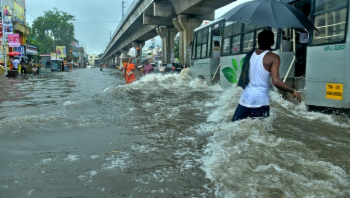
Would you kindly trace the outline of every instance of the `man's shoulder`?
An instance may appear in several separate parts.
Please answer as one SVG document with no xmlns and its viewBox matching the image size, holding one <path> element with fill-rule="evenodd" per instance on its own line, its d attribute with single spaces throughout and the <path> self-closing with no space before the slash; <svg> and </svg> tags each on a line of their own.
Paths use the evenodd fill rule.
<svg viewBox="0 0 350 198">
<path fill-rule="evenodd" d="M 265 56 L 273 58 L 279 58 L 279 55 L 270 51 L 268 52 L 267 52 Z"/>
</svg>

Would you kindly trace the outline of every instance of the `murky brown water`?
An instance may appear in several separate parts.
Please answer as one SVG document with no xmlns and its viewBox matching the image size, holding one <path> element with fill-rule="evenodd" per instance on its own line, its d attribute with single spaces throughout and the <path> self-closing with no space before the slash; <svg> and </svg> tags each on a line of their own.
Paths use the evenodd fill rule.
<svg viewBox="0 0 350 198">
<path fill-rule="evenodd" d="M 237 88 L 223 90 L 217 86 L 208 87 L 200 81 L 192 80 L 187 73 L 166 75 L 159 74 L 143 77 L 139 76 L 137 83 L 126 85 L 119 71 L 110 69 L 101 72 L 97 69 L 80 69 L 65 73 L 56 73 L 46 76 L 11 79 L 0 77 L 0 125 L 0 197 L 153 197 L 349 197 L 350 149 L 350 124 L 349 117 L 345 115 L 329 115 L 307 111 L 303 104 L 296 106 L 282 99 L 276 93 L 271 93 L 271 117 L 267 120 L 246 120 L 234 123 L 229 121 L 237 105 L 241 90 Z M 264 128 L 272 124 L 274 131 L 268 132 Z"/>
</svg>

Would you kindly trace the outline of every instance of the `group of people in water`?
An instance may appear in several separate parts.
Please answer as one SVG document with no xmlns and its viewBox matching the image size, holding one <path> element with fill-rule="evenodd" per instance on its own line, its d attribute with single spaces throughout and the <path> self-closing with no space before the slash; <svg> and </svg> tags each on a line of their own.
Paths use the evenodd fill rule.
<svg viewBox="0 0 350 198">
<path fill-rule="evenodd" d="M 27 75 L 27 66 L 29 66 L 33 69 L 32 70 L 33 75 L 37 75 L 38 74 L 38 70 L 32 62 L 26 61 L 25 61 L 22 57 L 20 61 L 18 57 L 14 57 L 11 62 L 10 68 L 13 70 L 17 70 L 17 71 L 19 70 L 19 66 L 21 66 L 20 71 L 21 75 Z"/>
<path fill-rule="evenodd" d="M 135 73 L 134 73 L 136 68 L 134 62 L 133 64 L 131 57 L 126 64 L 125 62 L 123 69 L 123 73 L 125 77 L 126 84 L 129 84 L 135 82 Z M 148 60 L 145 60 L 145 66 L 143 68 L 143 74 L 145 75 L 154 71 L 154 67 L 150 64 Z"/>
</svg>

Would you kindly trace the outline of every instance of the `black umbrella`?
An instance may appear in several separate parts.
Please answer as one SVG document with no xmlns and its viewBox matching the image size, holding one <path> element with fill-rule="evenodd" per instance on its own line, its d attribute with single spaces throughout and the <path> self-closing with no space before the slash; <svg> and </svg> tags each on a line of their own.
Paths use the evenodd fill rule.
<svg viewBox="0 0 350 198">
<path fill-rule="evenodd" d="M 312 29 L 317 30 L 314 26 L 304 14 L 293 6 L 287 4 L 280 1 L 274 0 L 257 0 L 253 1 L 249 1 L 241 4 L 235 7 L 223 15 L 221 18 L 224 18 L 228 21 L 235 21 L 243 23 L 247 25 L 260 25 L 272 27 L 277 29 L 291 27 L 291 28 Z"/>
</svg>

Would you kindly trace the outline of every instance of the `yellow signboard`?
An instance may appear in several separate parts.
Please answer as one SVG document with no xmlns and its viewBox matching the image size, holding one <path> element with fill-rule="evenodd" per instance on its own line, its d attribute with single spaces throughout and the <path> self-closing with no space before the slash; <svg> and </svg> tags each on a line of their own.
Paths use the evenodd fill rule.
<svg viewBox="0 0 350 198">
<path fill-rule="evenodd" d="M 330 99 L 339 100 L 343 100 L 343 84 L 337 84 L 327 83 L 326 86 L 326 98 Z"/>
<path fill-rule="evenodd" d="M 24 8 L 21 6 L 16 2 L 14 2 L 14 19 L 18 21 L 23 24 L 24 24 L 25 17 L 23 16 L 25 16 L 24 12 Z"/>
<path fill-rule="evenodd" d="M 56 53 L 58 58 L 65 58 L 66 56 L 66 46 L 56 46 Z"/>
</svg>

